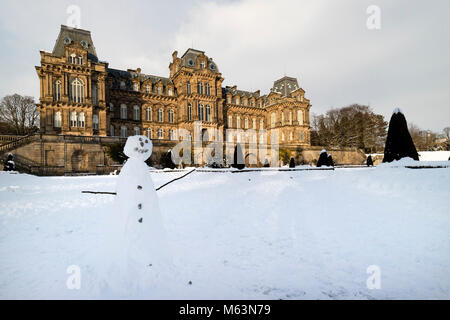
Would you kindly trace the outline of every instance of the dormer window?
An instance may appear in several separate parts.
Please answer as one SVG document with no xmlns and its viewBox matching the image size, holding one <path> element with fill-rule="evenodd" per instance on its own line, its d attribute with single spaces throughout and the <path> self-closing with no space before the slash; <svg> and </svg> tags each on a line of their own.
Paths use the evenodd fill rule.
<svg viewBox="0 0 450 320">
<path fill-rule="evenodd" d="M 148 85 L 146 85 L 145 88 L 146 93 L 150 93 L 150 86 Z"/>
<path fill-rule="evenodd" d="M 125 82 L 123 81 L 121 81 L 120 84 L 120 89 L 124 90 L 126 86 Z"/>
<path fill-rule="evenodd" d="M 205 64 L 202 60 L 202 62 L 200 62 L 200 68 L 203 69 L 205 68 Z"/>
<path fill-rule="evenodd" d="M 78 64 L 81 65 L 83 64 L 83 58 L 80 54 L 78 57 Z"/>
<path fill-rule="evenodd" d="M 173 92 L 171 88 L 169 88 L 168 91 L 168 95 L 171 96 L 173 95 Z"/>
<path fill-rule="evenodd" d="M 69 57 L 69 62 L 73 64 L 77 63 L 76 62 L 76 56 L 75 54 L 71 54 Z"/>
<path fill-rule="evenodd" d="M 138 85 L 139 84 L 135 83 L 133 85 L 133 91 L 138 91 Z"/>
<path fill-rule="evenodd" d="M 162 87 L 159 86 L 157 89 L 157 94 L 162 94 Z"/>
</svg>

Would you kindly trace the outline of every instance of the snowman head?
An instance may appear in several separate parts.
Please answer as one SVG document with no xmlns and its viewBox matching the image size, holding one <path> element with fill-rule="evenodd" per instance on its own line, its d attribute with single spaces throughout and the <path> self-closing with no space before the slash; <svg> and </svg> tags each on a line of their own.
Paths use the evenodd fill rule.
<svg viewBox="0 0 450 320">
<path fill-rule="evenodd" d="M 125 155 L 132 159 L 139 159 L 143 161 L 148 159 L 152 153 L 152 143 L 150 139 L 145 136 L 139 135 L 131 136 L 127 139 L 124 149 Z"/>
</svg>

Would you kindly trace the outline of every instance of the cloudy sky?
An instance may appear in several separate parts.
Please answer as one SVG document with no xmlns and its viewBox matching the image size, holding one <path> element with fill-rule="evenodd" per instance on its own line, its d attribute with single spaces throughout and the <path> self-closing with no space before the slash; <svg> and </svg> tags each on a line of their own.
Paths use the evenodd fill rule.
<svg viewBox="0 0 450 320">
<path fill-rule="evenodd" d="M 144 73 L 168 76 L 168 66 L 174 49 L 181 55 L 189 46 L 202 50 L 216 62 L 225 80 L 224 85 L 235 85 L 244 90 L 260 90 L 263 94 L 268 93 L 273 81 L 285 75 L 297 78 L 311 100 L 313 112 L 320 114 L 333 107 L 341 107 L 352 103 L 369 104 L 375 111 L 389 118 L 394 108 L 401 107 L 408 120 L 425 129 L 440 131 L 450 124 L 450 24 L 448 20 L 450 9 L 450 0 L 419 1 L 359 0 L 348 1 L 294 0 L 184 1 L 50 1 L 0 0 L 0 97 L 17 92 L 39 98 L 39 83 L 34 67 L 40 63 L 39 50 L 52 51 L 61 24 L 68 24 L 67 8 L 71 5 L 78 5 L 81 11 L 81 28 L 90 30 L 99 58 L 110 63 L 110 67 L 123 69 L 140 67 Z M 367 29 L 367 9 L 371 4 L 380 7 L 381 29 Z"/>
</svg>

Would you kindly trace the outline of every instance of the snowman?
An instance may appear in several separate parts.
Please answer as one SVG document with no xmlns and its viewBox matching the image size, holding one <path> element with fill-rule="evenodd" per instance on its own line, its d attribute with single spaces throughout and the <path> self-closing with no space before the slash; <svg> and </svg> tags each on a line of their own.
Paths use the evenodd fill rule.
<svg viewBox="0 0 450 320">
<path fill-rule="evenodd" d="M 110 221 L 111 225 L 109 229 L 109 244 L 110 258 L 114 267 L 110 276 L 111 280 L 123 291 L 127 288 L 138 289 L 149 286 L 161 271 L 170 266 L 171 262 L 161 215 L 158 203 L 158 199 L 148 167 L 145 162 L 150 156 L 152 152 L 152 141 L 145 136 L 137 135 L 128 137 L 124 149 L 125 155 L 129 157 L 122 169 L 117 179 L 116 192 L 114 207 Z"/>
</svg>

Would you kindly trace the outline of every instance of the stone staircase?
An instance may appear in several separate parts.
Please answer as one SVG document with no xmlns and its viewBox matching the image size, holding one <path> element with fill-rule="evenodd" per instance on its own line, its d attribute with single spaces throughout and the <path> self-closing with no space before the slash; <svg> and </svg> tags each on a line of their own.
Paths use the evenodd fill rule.
<svg viewBox="0 0 450 320">
<path fill-rule="evenodd" d="M 3 136 L 3 138 L 7 137 L 11 137 L 12 138 L 3 140 L 0 138 L 1 143 L 3 144 L 0 144 L 0 155 L 3 155 L 8 153 L 8 152 L 13 150 L 19 147 L 27 144 L 35 140 L 37 140 L 37 138 L 33 133 L 32 135 L 22 136 L 16 136 L 15 140 L 13 137 L 15 136 Z"/>
</svg>

